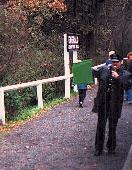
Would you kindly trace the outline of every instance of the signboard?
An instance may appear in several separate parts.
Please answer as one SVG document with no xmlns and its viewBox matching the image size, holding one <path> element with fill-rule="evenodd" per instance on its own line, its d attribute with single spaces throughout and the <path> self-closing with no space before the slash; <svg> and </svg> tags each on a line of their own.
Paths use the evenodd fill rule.
<svg viewBox="0 0 132 170">
<path fill-rule="evenodd" d="M 72 68 L 73 76 L 73 80 L 75 84 L 79 84 L 84 83 L 92 84 L 94 81 L 92 73 L 92 60 L 90 59 L 88 60 L 84 60 L 78 63 L 74 63 Z"/>
<path fill-rule="evenodd" d="M 78 50 L 79 48 L 79 35 L 75 34 L 67 34 L 67 51 L 73 50 L 71 51 L 75 50 Z"/>
</svg>

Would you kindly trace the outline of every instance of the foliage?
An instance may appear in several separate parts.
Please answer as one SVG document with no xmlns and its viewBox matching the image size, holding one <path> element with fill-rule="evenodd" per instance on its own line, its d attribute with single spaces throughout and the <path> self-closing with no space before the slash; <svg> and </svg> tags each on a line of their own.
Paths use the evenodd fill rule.
<svg viewBox="0 0 132 170">
<path fill-rule="evenodd" d="M 19 112 L 19 114 L 15 117 L 13 117 L 12 121 L 14 121 L 18 122 L 28 120 L 32 118 L 37 115 L 40 111 L 41 110 L 37 107 L 30 107 L 32 108 L 29 107 L 27 108 L 26 108 Z"/>
<path fill-rule="evenodd" d="M 31 81 L 41 79 L 57 76 L 64 75 L 63 60 L 63 34 L 66 32 L 80 33 L 80 48 L 79 54 L 83 60 L 83 58 L 92 58 L 96 64 L 103 61 L 107 56 L 109 50 L 117 49 L 121 55 L 125 55 L 131 48 L 131 4 L 130 0 L 120 0 L 116 1 L 112 0 L 83 0 L 79 1 L 75 0 L 8 0 L 0 2 L 0 85 L 3 86 Z M 11 92 L 6 100 L 7 108 L 14 113 L 20 108 L 24 107 L 31 102 L 31 95 L 35 101 L 36 100 L 35 89 L 31 93 L 27 90 L 23 90 L 20 92 Z M 62 81 L 59 85 L 54 83 L 44 87 L 43 96 L 45 100 L 50 99 L 63 92 L 64 83 Z"/>
<path fill-rule="evenodd" d="M 62 96 L 64 96 L 64 81 L 59 81 L 57 82 L 45 84 L 43 84 L 43 97 L 44 101 L 47 101 L 52 100 L 57 97 Z"/>
<path fill-rule="evenodd" d="M 60 57 L 61 54 L 58 46 L 57 50 L 55 50 L 59 41 L 63 41 L 57 35 L 53 35 L 52 38 L 48 36 L 42 34 L 41 29 L 41 25 L 44 20 L 52 18 L 56 13 L 59 14 L 64 7 L 64 6 L 61 0 L 59 6 L 59 1 L 32 1 L 21 1 L 23 0 L 17 1 L 9 1 L 4 7 L 0 5 L 1 12 L 0 19 L 1 23 L 0 38 L 2 39 L 0 48 L 1 54 L 1 58 L 2 62 L 0 64 L 1 73 L 0 78 L 2 84 L 6 85 L 7 83 L 9 84 L 27 81 L 32 77 L 36 77 L 37 80 L 41 75 L 36 76 L 34 69 L 34 65 L 39 62 L 43 63 L 48 66 L 50 61 L 46 61 L 46 57 L 52 60 L 54 56 Z M 5 75 L 10 76 L 15 75 L 14 79 L 10 77 L 5 79 Z M 41 66 L 40 70 L 37 72 L 40 72 L 44 67 Z M 23 75 L 28 72 L 28 75 L 23 76 Z M 33 66 L 31 61 L 35 61 L 34 62 Z M 56 8 L 60 8 L 60 10 L 56 10 Z M 53 10 L 50 9 L 54 6 Z M 60 59 L 57 61 L 61 61 Z M 22 71 L 22 75 L 21 74 Z"/>
<path fill-rule="evenodd" d="M 10 1 L 4 6 L 0 6 L 1 12 L 0 16 L 1 28 L 0 33 L 1 43 L 0 48 L 1 54 L 0 71 L 0 84 L 3 86 L 36 80 L 46 78 L 57 76 L 63 74 L 63 56 L 62 58 L 63 43 L 61 47 L 60 43 L 63 39 L 63 35 L 59 35 L 59 36 L 55 34 L 51 36 L 42 35 L 41 31 L 42 17 L 47 18 L 47 19 L 52 18 L 53 14 L 59 13 L 63 10 L 62 5 L 57 5 L 58 1 L 55 1 L 55 7 L 51 12 L 52 3 L 48 3 L 44 1 L 28 1 L 14 1 Z M 7 117 L 9 118 L 17 114 L 17 111 L 30 104 L 30 106 L 34 100 L 36 103 L 36 97 L 35 90 L 30 90 L 25 89 L 11 92 L 5 94 L 5 100 L 7 111 Z M 49 91 L 43 98 L 53 98 L 54 93 L 57 89 L 51 86 L 50 85 L 51 90 L 48 87 L 47 92 Z M 55 9 L 61 9 L 58 11 Z M 41 9 L 39 8 L 42 4 Z M 46 95 L 49 94 L 51 95 L 49 96 Z"/>
<path fill-rule="evenodd" d="M 108 51 L 111 50 L 115 50 L 121 55 L 125 57 L 126 55 L 132 47 L 130 42 L 132 37 L 131 32 L 132 24 L 131 26 L 132 21 L 131 10 L 132 6 L 130 1 L 128 0 L 120 0 L 116 1 L 112 0 L 105 0 L 105 1 L 100 8 L 100 9 L 96 18 L 97 19 L 95 32 L 96 44 L 95 42 L 96 48 L 96 50 L 98 54 L 98 56 L 104 56 L 106 59 L 108 56 Z"/>
<path fill-rule="evenodd" d="M 16 90 L 10 92 L 6 92 L 5 95 L 5 102 L 6 114 L 6 118 L 9 120 L 17 116 L 21 110 L 22 110 L 26 107 L 33 106 L 37 105 L 37 96 L 36 91 L 37 91 L 36 87 L 28 87 L 28 88 Z M 60 81 L 60 82 L 49 83 L 47 84 L 43 84 L 43 98 L 45 102 L 53 100 L 55 98 L 63 95 L 64 97 L 64 82 Z"/>
<path fill-rule="evenodd" d="M 36 88 L 35 90 L 32 86 L 32 88 L 29 88 L 21 89 L 17 91 L 13 90 L 15 91 L 7 92 L 5 94 L 5 100 L 6 116 L 8 120 L 9 118 L 9 120 L 16 116 L 22 109 L 28 106 L 35 105 L 37 104 L 36 95 Z"/>
</svg>

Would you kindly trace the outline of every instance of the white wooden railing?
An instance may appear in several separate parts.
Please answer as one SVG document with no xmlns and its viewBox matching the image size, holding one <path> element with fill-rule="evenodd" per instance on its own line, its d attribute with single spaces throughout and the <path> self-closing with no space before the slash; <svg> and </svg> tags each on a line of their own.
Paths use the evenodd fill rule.
<svg viewBox="0 0 132 170">
<path fill-rule="evenodd" d="M 28 87 L 36 86 L 37 88 L 37 92 L 38 106 L 39 108 L 43 108 L 43 104 L 42 91 L 42 84 L 47 83 L 63 80 L 65 80 L 65 98 L 70 98 L 70 78 L 74 77 L 73 76 L 73 74 L 66 74 L 67 73 L 69 72 L 66 70 L 65 76 L 54 77 L 52 78 L 44 79 L 30 82 L 19 84 L 13 85 L 2 87 L 0 87 L 0 122 L 1 120 L 2 124 L 5 124 L 5 108 L 4 97 L 4 93 L 8 91 L 15 90 Z M 91 68 L 95 69 L 99 67 L 101 67 L 105 64 L 101 64 L 93 67 Z M 95 78 L 95 82 L 93 83 L 97 84 L 97 78 Z"/>
<path fill-rule="evenodd" d="M 37 92 L 38 106 L 39 108 L 43 108 L 43 104 L 42 91 L 42 84 L 47 83 L 63 80 L 65 80 L 65 98 L 70 98 L 70 87 L 68 83 L 67 85 L 67 81 L 70 81 L 70 78 L 73 77 L 73 74 L 69 74 L 69 75 L 62 76 L 51 78 L 39 80 L 25 83 L 13 85 L 2 87 L 0 89 L 0 122 L 1 120 L 2 124 L 5 124 L 5 108 L 4 97 L 4 93 L 8 91 L 15 90 L 22 88 L 30 87 L 35 86 L 37 87 Z"/>
</svg>

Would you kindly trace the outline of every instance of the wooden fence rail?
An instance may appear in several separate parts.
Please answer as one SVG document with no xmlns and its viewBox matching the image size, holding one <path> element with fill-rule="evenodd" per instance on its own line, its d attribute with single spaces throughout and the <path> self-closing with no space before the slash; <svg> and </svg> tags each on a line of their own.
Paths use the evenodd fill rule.
<svg viewBox="0 0 132 170">
<path fill-rule="evenodd" d="M 1 124 L 5 124 L 5 109 L 4 96 L 4 92 L 15 90 L 28 87 L 36 86 L 37 88 L 37 92 L 38 106 L 39 108 L 43 108 L 43 104 L 42 91 L 42 84 L 47 83 L 63 80 L 65 80 L 65 98 L 70 98 L 70 84 L 66 81 L 70 82 L 70 78 L 73 77 L 73 74 L 68 74 L 70 75 L 56 77 L 45 79 L 35 81 L 19 84 L 13 85 L 2 87 L 0 89 L 0 121 L 3 123 Z"/>
<path fill-rule="evenodd" d="M 45 79 L 29 82 L 20 84 L 13 85 L 2 87 L 0 87 L 0 122 L 1 120 L 2 124 L 5 124 L 5 109 L 4 96 L 4 92 L 11 91 L 11 90 L 15 90 L 28 87 L 36 86 L 37 88 L 37 92 L 38 106 L 39 108 L 43 108 L 43 104 L 42 91 L 42 84 L 47 83 L 58 81 L 65 80 L 65 98 L 70 98 L 70 78 L 74 77 L 73 76 L 73 74 L 67 74 L 64 76 L 55 77 L 51 78 Z M 92 67 L 92 69 L 93 69 L 97 67 L 101 67 L 105 64 L 100 64 L 100 65 Z M 95 84 L 97 84 L 97 78 L 95 78 Z"/>
</svg>

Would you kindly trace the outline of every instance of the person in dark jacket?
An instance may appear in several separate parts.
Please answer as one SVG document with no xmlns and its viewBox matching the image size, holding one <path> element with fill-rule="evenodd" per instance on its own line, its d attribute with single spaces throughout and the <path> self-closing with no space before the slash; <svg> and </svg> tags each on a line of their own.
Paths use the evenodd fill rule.
<svg viewBox="0 0 132 170">
<path fill-rule="evenodd" d="M 106 66 L 110 67 L 112 64 L 111 55 L 115 54 L 115 51 L 109 51 L 109 57 L 106 61 L 106 62 L 97 66 L 92 67 L 93 71 L 92 69 L 93 73 L 93 77 L 98 79 L 96 75 L 97 73 L 98 75 L 98 70 L 100 70 L 100 68 L 106 65 Z M 95 96 L 94 100 L 94 104 L 92 109 L 92 113 L 93 112 L 97 113 L 97 99 Z"/>
<path fill-rule="evenodd" d="M 115 153 L 116 145 L 116 129 L 118 121 L 121 115 L 122 105 L 123 103 L 124 89 L 126 85 L 131 74 L 122 68 L 122 57 L 121 57 L 117 54 L 112 54 L 111 56 L 112 64 L 110 67 L 106 66 L 101 67 L 101 68 L 96 75 L 98 78 L 99 82 L 97 96 L 98 118 L 96 134 L 95 143 L 95 151 L 94 155 L 97 156 L 101 155 L 103 152 L 103 148 L 105 137 L 105 131 L 107 120 L 108 118 L 109 124 L 109 130 L 108 139 L 107 143 L 108 153 L 113 154 Z"/>
<path fill-rule="evenodd" d="M 128 102 L 128 104 L 132 104 L 132 85 L 130 85 L 130 87 L 129 85 L 125 91 L 125 97 Z M 132 72 L 132 52 L 129 52 L 127 55 L 128 60 L 127 61 L 127 65 L 126 70 L 128 70 L 131 74 Z"/>
<path fill-rule="evenodd" d="M 83 103 L 86 96 L 87 86 L 87 84 L 85 83 L 81 83 L 83 84 L 78 84 L 77 87 L 78 87 L 79 99 L 79 107 L 83 108 L 81 107 L 83 107 Z"/>
</svg>

